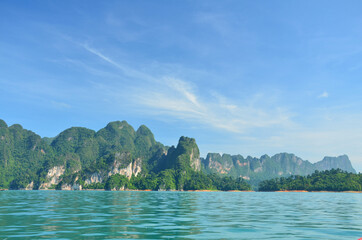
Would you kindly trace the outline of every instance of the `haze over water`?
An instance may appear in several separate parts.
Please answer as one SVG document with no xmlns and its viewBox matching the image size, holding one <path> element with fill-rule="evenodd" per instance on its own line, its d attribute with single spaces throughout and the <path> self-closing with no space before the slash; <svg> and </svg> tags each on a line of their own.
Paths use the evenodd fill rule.
<svg viewBox="0 0 362 240">
<path fill-rule="evenodd" d="M 113 192 L 83 191 L 79 192 L 57 191 L 5 191 L 0 193 L 0 239 L 16 238 L 21 239 L 47 238 L 64 239 L 117 239 L 121 238 L 136 239 L 339 239 L 357 239 L 362 236 L 362 195 L 351 193 L 265 193 L 253 192 L 247 193 L 223 192 Z"/>
</svg>

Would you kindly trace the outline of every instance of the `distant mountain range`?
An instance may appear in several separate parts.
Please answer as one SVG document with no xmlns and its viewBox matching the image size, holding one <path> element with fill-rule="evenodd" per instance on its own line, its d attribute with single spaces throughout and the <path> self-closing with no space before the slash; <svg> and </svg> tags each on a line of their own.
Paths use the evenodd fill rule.
<svg viewBox="0 0 362 240">
<path fill-rule="evenodd" d="M 289 153 L 280 153 L 270 157 L 268 155 L 264 155 L 259 158 L 254 158 L 249 156 L 245 158 L 240 155 L 233 155 L 225 154 L 221 155 L 217 153 L 209 153 L 206 158 L 201 160 L 203 169 L 206 173 L 217 173 L 234 177 L 241 177 L 251 181 L 252 185 L 257 185 L 260 181 L 278 177 L 284 177 L 292 175 L 302 175 L 302 176 L 310 174 L 316 171 L 316 170 L 321 171 L 333 169 L 340 169 L 349 172 L 356 173 L 355 169 L 353 168 L 347 155 L 343 155 L 338 157 L 324 157 L 324 159 L 318 162 L 313 164 L 294 155 Z"/>
<path fill-rule="evenodd" d="M 195 140 L 191 138 L 181 137 L 177 146 L 168 147 L 156 141 L 152 132 L 144 125 L 140 126 L 136 131 L 125 121 L 112 122 L 97 132 L 86 128 L 78 127 L 69 128 L 53 138 L 43 138 L 31 131 L 24 129 L 18 123 L 9 127 L 4 121 L 0 119 L 0 188 L 25 189 L 51 189 L 56 187 L 60 189 L 80 189 L 86 185 L 103 184 L 112 176 L 117 174 L 125 176 L 129 179 L 133 176 L 164 175 L 170 169 L 178 174 L 170 189 L 183 189 L 185 182 L 191 175 L 182 175 L 187 172 L 200 172 L 244 178 L 252 183 L 271 178 L 298 174 L 305 175 L 317 170 L 321 171 L 336 168 L 355 173 L 355 171 L 346 155 L 338 157 L 326 157 L 320 162 L 313 164 L 299 158 L 292 154 L 282 153 L 270 157 L 265 155 L 260 158 L 244 157 L 240 155 L 233 156 L 226 154 L 209 153 L 205 159 L 200 158 L 199 150 Z"/>
</svg>

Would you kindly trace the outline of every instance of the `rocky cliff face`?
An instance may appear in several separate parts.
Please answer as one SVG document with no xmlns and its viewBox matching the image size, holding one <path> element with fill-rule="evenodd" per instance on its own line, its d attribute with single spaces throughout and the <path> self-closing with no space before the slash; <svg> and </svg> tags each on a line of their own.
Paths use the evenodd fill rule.
<svg viewBox="0 0 362 240">
<path fill-rule="evenodd" d="M 201 160 L 199 156 L 199 149 L 195 147 L 193 148 L 192 148 L 190 156 L 190 162 L 191 168 L 195 171 L 200 171 L 201 169 Z"/>
<path fill-rule="evenodd" d="M 48 170 L 48 172 L 46 176 L 47 181 L 44 183 L 42 183 L 39 187 L 40 190 L 44 190 L 49 189 L 52 185 L 56 185 L 60 182 L 61 178 L 65 171 L 65 166 L 56 166 Z"/>
<path fill-rule="evenodd" d="M 61 189 L 62 190 L 82 190 L 82 185 L 75 183 L 73 184 L 62 184 Z"/>
<path fill-rule="evenodd" d="M 234 165 L 231 155 L 225 154 L 221 155 L 217 153 L 209 153 L 204 161 L 203 161 L 205 168 L 212 169 L 221 174 L 228 174 Z M 237 159 L 238 163 L 237 161 L 238 166 L 242 166 L 242 164 L 239 159 L 238 161 Z"/>
<path fill-rule="evenodd" d="M 132 168 L 132 172 L 131 176 L 133 173 L 133 175 L 138 176 L 138 174 L 140 174 L 142 170 L 142 159 L 140 158 L 138 158 L 134 160 L 133 163 Z"/>
<path fill-rule="evenodd" d="M 141 171 L 141 164 L 142 162 L 140 158 L 137 158 L 137 159 L 130 163 L 125 167 L 122 167 L 121 164 L 115 163 L 111 170 L 111 171 L 108 172 L 108 176 L 115 175 L 113 174 L 118 174 L 126 176 L 129 180 L 132 176 L 132 175 L 137 176 Z"/>
<path fill-rule="evenodd" d="M 34 182 L 32 180 L 32 182 L 28 184 L 24 190 L 33 190 L 34 186 Z"/>
<path fill-rule="evenodd" d="M 65 171 L 65 167 L 63 166 L 56 166 L 50 169 L 49 170 L 47 174 L 47 178 L 51 181 L 48 182 L 51 184 L 55 184 L 59 183 L 59 179 L 61 175 L 63 175 Z"/>
<path fill-rule="evenodd" d="M 72 181 L 68 182 L 61 182 L 61 186 L 59 188 L 62 190 L 82 190 L 83 186 L 79 183 L 79 179 L 83 178 L 85 184 L 104 183 L 111 176 L 117 174 L 123 175 L 130 179 L 133 175 L 135 176 L 139 175 L 142 171 L 142 158 L 137 158 L 132 160 L 130 152 L 116 152 L 114 155 L 114 159 L 110 166 L 106 169 L 96 169 L 95 172 L 89 172 L 82 177 L 79 177 L 79 174 L 75 173 Z M 49 170 L 49 183 L 46 183 L 41 186 L 45 189 L 53 184 L 58 184 L 62 178 L 61 174 L 65 169 L 57 167 Z"/>
<path fill-rule="evenodd" d="M 111 170 L 108 172 L 108 176 L 110 176 L 116 174 L 125 175 L 129 180 L 132 176 L 132 175 L 136 176 L 142 171 L 141 166 L 142 166 L 142 162 L 141 158 L 138 158 L 134 160 L 132 160 L 129 153 L 116 153 L 115 157 L 115 161 L 113 162 Z"/>
<path fill-rule="evenodd" d="M 349 172 L 356 173 L 355 169 L 353 168 L 349 159 L 347 155 L 341 155 L 343 156 L 335 157 L 323 157 L 325 158 L 321 161 L 314 164 L 315 168 L 320 171 L 327 170 L 334 168 L 335 169 L 339 168 L 345 171 Z"/>
<path fill-rule="evenodd" d="M 168 160 L 167 168 L 171 168 L 183 170 L 187 170 L 200 171 L 201 169 L 201 161 L 198 147 L 196 143 L 195 139 L 186 137 L 181 137 L 176 148 L 172 147 L 169 150 L 167 156 L 167 162 Z"/>
<path fill-rule="evenodd" d="M 91 176 L 85 180 L 85 183 L 88 184 L 97 183 L 101 183 L 105 180 L 105 176 L 102 174 L 98 172 L 91 174 Z"/>
<path fill-rule="evenodd" d="M 293 154 L 283 153 L 277 154 L 271 157 L 264 155 L 259 158 L 254 158 L 250 157 L 244 158 L 240 155 L 234 155 L 234 156 L 226 154 L 221 155 L 216 153 L 209 153 L 205 159 L 202 159 L 202 165 L 204 170 L 209 173 L 217 173 L 225 175 L 229 175 L 235 177 L 242 177 L 245 179 L 260 180 L 283 176 L 298 175 L 305 175 L 313 173 L 316 169 L 320 171 L 340 168 L 342 170 L 355 173 L 350 161 L 346 155 L 335 157 L 326 157 L 321 161 L 313 164 L 298 157 Z"/>
</svg>

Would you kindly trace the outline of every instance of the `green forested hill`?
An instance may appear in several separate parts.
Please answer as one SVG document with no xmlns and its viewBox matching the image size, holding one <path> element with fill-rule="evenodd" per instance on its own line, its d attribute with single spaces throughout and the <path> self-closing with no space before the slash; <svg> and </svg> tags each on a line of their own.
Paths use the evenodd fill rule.
<svg viewBox="0 0 362 240">
<path fill-rule="evenodd" d="M 214 189 L 227 190 L 249 190 L 249 185 L 242 179 L 223 178 L 215 175 L 208 176 L 200 171 L 201 166 L 199 152 L 195 139 L 185 137 L 181 137 L 177 146 L 167 147 L 156 141 L 151 131 L 144 124 L 135 131 L 126 121 L 118 121 L 112 122 L 97 132 L 83 127 L 72 127 L 62 132 L 54 138 L 43 138 L 32 132 L 24 129 L 18 124 L 9 127 L 2 119 L 0 125 L 0 188 L 23 189 L 78 189 L 87 188 L 126 189 L 181 190 Z"/>
<path fill-rule="evenodd" d="M 341 169 L 334 169 L 332 170 L 326 170 L 321 172 L 317 171 L 307 176 L 291 176 L 287 178 L 283 177 L 269 180 L 262 181 L 259 185 L 259 191 L 290 191 L 294 190 L 317 191 L 362 191 L 362 174 L 356 174 L 340 170 Z"/>
</svg>

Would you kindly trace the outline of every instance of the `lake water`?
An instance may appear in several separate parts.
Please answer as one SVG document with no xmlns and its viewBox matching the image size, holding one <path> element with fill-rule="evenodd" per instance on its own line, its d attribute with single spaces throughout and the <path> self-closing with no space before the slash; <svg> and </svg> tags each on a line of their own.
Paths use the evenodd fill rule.
<svg viewBox="0 0 362 240">
<path fill-rule="evenodd" d="M 0 239 L 16 238 L 21 239 L 117 239 L 121 238 L 134 239 L 287 239 L 351 239 L 356 240 L 362 236 L 362 194 L 354 193 L 270 193 L 248 192 L 124 192 L 77 191 L 1 191 L 0 196 Z"/>
</svg>

